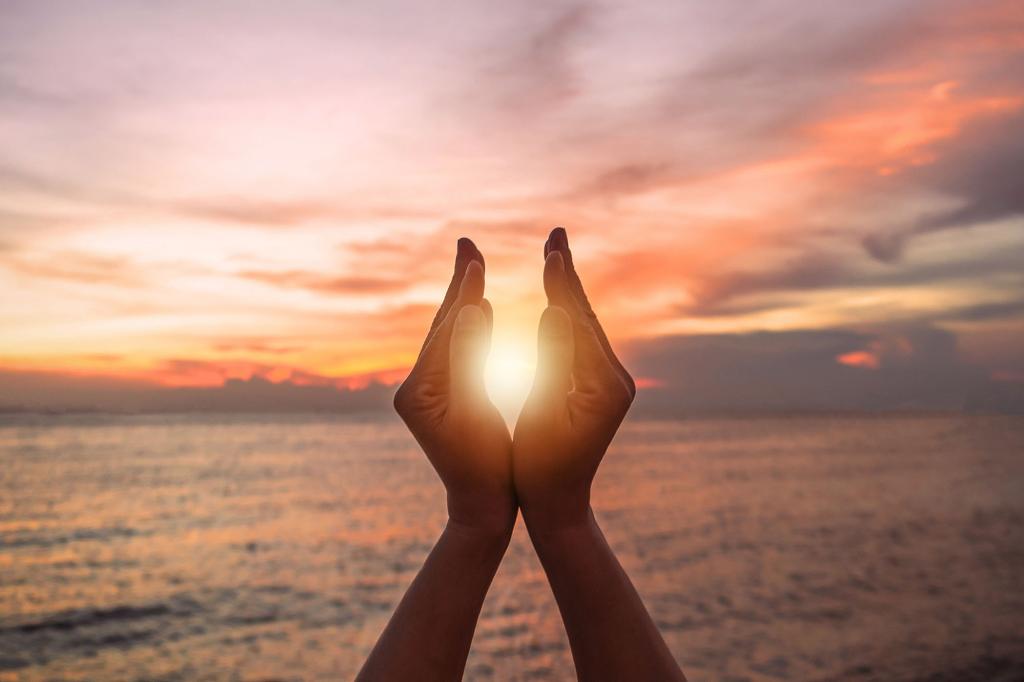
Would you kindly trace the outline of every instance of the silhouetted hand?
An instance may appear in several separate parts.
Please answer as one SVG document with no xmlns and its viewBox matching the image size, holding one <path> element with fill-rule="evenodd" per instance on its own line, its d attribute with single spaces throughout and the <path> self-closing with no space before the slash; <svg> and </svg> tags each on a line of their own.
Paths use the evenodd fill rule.
<svg viewBox="0 0 1024 682">
<path fill-rule="evenodd" d="M 574 272 L 565 232 L 558 227 L 546 242 L 544 282 L 549 304 L 540 321 L 538 375 L 516 426 L 514 444 L 483 386 L 483 367 L 491 331 L 491 309 L 484 296 L 483 258 L 470 240 L 460 240 L 453 280 L 413 370 L 396 395 L 395 406 L 433 463 L 448 491 L 449 522 L 357 676 L 358 682 L 441 681 L 461 679 L 481 605 L 510 539 L 518 501 L 565 623 L 579 680 L 590 682 L 626 680 L 682 681 L 686 680 L 599 528 L 589 506 L 590 485 L 602 457 L 635 395 L 634 383 L 614 355 Z"/>
<path fill-rule="evenodd" d="M 446 487 L 449 519 L 441 535 L 403 597 L 356 678 L 358 682 L 446 682 L 462 678 L 475 626 L 485 597 L 511 537 L 517 508 L 511 482 L 511 440 L 505 422 L 488 398 L 483 384 L 483 368 L 490 341 L 492 318 L 490 305 L 484 297 L 484 258 L 469 239 L 460 239 L 453 278 L 410 375 L 395 394 L 395 407 L 427 455 Z"/>
<path fill-rule="evenodd" d="M 524 518 L 531 527 L 538 525 L 550 528 L 583 523 L 588 519 L 591 483 L 603 456 L 635 395 L 635 384 L 616 357 L 588 301 L 574 268 L 564 228 L 555 228 L 545 244 L 544 285 L 549 304 L 541 318 L 538 337 L 538 364 L 534 385 L 516 424 L 513 448 L 513 467 L 515 487 Z"/>
<path fill-rule="evenodd" d="M 486 394 L 483 369 L 490 343 L 492 313 L 490 303 L 484 297 L 484 261 L 479 251 L 469 239 L 459 239 L 454 274 L 443 302 L 435 317 L 415 365 L 395 396 L 395 408 L 425 452 L 446 487 L 450 520 L 463 527 L 498 533 L 509 532 L 515 520 L 516 504 L 511 482 L 511 439 L 505 422 Z"/>
<path fill-rule="evenodd" d="M 549 304 L 539 323 L 538 364 L 534 385 L 517 422 L 513 443 L 513 479 L 523 516 L 563 618 L 580 682 L 609 682 L 623 680 L 685 682 L 685 678 L 628 577 L 607 542 L 590 507 L 590 486 L 603 456 L 635 396 L 635 384 L 613 352 L 576 275 L 564 229 L 554 229 L 545 246 L 544 284 Z"/>
</svg>

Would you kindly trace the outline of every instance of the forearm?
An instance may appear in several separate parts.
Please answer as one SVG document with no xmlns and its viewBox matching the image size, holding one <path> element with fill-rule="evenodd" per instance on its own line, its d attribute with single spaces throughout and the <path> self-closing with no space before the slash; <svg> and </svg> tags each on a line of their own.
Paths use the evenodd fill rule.
<svg viewBox="0 0 1024 682">
<path fill-rule="evenodd" d="M 361 682 L 419 680 L 428 681 L 448 681 L 461 679 L 481 606 L 511 537 L 511 530 L 485 531 L 450 521 L 392 616 L 357 678 Z"/>
<path fill-rule="evenodd" d="M 592 514 L 588 513 L 583 523 L 555 526 L 525 515 L 531 538 L 547 575 L 566 627 L 579 680 L 587 682 L 607 680 L 686 680 L 650 617 L 638 594 L 607 543 Z"/>
</svg>

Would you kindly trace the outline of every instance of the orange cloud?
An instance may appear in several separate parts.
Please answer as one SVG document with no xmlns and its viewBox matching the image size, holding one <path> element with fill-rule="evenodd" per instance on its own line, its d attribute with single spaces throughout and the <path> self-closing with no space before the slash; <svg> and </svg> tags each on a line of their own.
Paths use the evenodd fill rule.
<svg viewBox="0 0 1024 682">
<path fill-rule="evenodd" d="M 0 245 L 0 283 L 9 293 L 0 304 L 0 357 L 7 365 L 139 377 L 168 386 L 205 386 L 246 378 L 355 387 L 396 381 L 411 363 L 448 282 L 457 236 L 474 236 L 488 259 L 488 287 L 499 321 L 530 337 L 542 303 L 540 244 L 553 224 L 568 225 L 584 284 L 615 342 L 710 326 L 733 333 L 766 326 L 788 330 L 917 315 L 952 290 L 958 302 L 997 303 L 1018 281 L 1003 261 L 1020 244 L 1013 225 L 994 228 L 981 239 L 949 236 L 925 263 L 899 263 L 905 224 L 890 239 L 887 222 L 969 202 L 973 188 L 920 181 L 923 170 L 944 169 L 955 142 L 970 147 L 979 125 L 1013 121 L 1024 109 L 1020 77 L 1024 44 L 1019 2 L 987 1 L 881 11 L 870 21 L 840 5 L 817 5 L 804 16 L 822 31 L 794 39 L 791 12 L 766 9 L 762 28 L 722 40 L 680 41 L 680 32 L 716 30 L 695 22 L 686 3 L 665 3 L 663 19 L 648 25 L 643 12 L 622 22 L 605 21 L 598 7 L 510 13 L 481 54 L 428 33 L 465 17 L 423 24 L 428 36 L 410 36 L 400 70 L 386 44 L 333 38 L 328 46 L 302 21 L 285 21 L 266 62 L 242 68 L 208 54 L 241 54 L 254 36 L 224 32 L 225 46 L 194 43 L 197 72 L 184 55 L 152 61 L 165 39 L 109 8 L 100 11 L 122 29 L 70 52 L 66 45 L 83 18 L 72 11 L 55 23 L 40 9 L 31 40 L 6 35 L 18 89 L 0 145 L 11 152 L 0 173 L 4 244 Z M 1011 153 L 985 186 L 1002 183 L 994 213 L 964 213 L 953 225 L 1014 219 L 1020 208 L 1009 196 L 1018 168 Z M 153 65 L 152 91 L 118 90 L 112 65 Z M 839 364 L 879 368 L 881 353 L 871 349 L 837 355 Z M 977 141 L 977 156 L 1010 147 L 1012 134 Z M 873 253 L 885 266 L 865 258 L 861 242 L 875 228 L 884 233 Z M 373 63 L 338 89 L 339 66 Z M 178 17 L 183 36 L 204 23 L 187 12 Z M 659 37 L 683 46 L 686 55 L 664 53 Z M 39 52 L 61 68 L 40 68 L 30 57 Z M 114 96 L 92 100 L 74 94 L 109 89 Z M 121 121 L 145 121 L 145 138 Z M 910 286 L 930 290 L 927 296 L 900 296 Z M 82 127 L 92 120 L 110 121 L 110 130 Z"/>
<path fill-rule="evenodd" d="M 965 126 L 978 117 L 1006 114 L 1024 107 L 1024 96 L 1017 94 L 1005 94 L 986 96 L 958 96 L 955 91 L 958 84 L 952 81 L 943 81 L 931 86 L 881 97 L 879 101 L 871 107 L 823 121 L 812 128 L 812 133 L 819 141 L 817 152 L 840 167 L 872 169 L 880 175 L 890 175 L 907 167 L 933 163 L 937 158 L 931 148 L 934 143 L 957 135 Z"/>
<path fill-rule="evenodd" d="M 869 351 L 854 351 L 836 356 L 836 361 L 841 364 L 848 366 L 874 370 L 878 370 L 881 366 L 880 357 Z"/>
<path fill-rule="evenodd" d="M 245 271 L 238 273 L 239 277 L 267 284 L 288 288 L 301 288 L 329 294 L 339 294 L 354 295 L 392 292 L 406 288 L 412 283 L 408 280 L 393 277 L 347 276 L 337 277 L 311 272 L 292 270 L 283 272 L 273 271 Z"/>
<path fill-rule="evenodd" d="M 240 360 L 194 360 L 176 359 L 163 362 L 157 367 L 140 373 L 138 378 L 150 380 L 169 387 L 212 387 L 219 386 L 230 380 L 247 380 L 258 378 L 274 383 L 288 382 L 300 386 L 329 386 L 341 389 L 356 390 L 364 389 L 373 384 L 394 385 L 402 381 L 407 373 L 407 368 L 394 368 L 341 376 L 332 376 L 292 366 L 269 364 Z"/>
</svg>

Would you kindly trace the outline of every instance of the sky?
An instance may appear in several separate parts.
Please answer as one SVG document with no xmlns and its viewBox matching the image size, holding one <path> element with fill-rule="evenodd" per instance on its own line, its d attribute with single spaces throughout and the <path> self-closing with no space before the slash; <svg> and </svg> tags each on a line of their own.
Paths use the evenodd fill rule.
<svg viewBox="0 0 1024 682">
<path fill-rule="evenodd" d="M 470 236 L 487 258 L 488 296 L 496 310 L 495 361 L 528 375 L 543 298 L 541 276 L 543 239 L 555 224 L 567 227 L 579 271 L 599 315 L 650 409 L 1024 409 L 1024 5 L 1015 0 L 620 2 L 154 2 L 10 0 L 0 4 L 0 393 L 0 406 L 154 408 L 199 404 L 229 408 L 376 404 L 410 367 L 450 276 L 457 237 Z"/>
</svg>

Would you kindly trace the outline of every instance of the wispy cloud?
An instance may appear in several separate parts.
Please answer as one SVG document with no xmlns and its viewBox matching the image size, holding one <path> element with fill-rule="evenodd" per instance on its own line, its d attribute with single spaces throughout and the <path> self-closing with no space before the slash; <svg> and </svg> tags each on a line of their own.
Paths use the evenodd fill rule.
<svg viewBox="0 0 1024 682">
<path fill-rule="evenodd" d="M 0 261 L 0 266 L 25 278 L 59 280 L 84 284 L 99 284 L 124 287 L 137 286 L 146 280 L 146 275 L 127 258 L 107 256 L 76 252 L 58 252 L 54 253 L 33 255 L 25 254 L 13 254 Z"/>
<path fill-rule="evenodd" d="M 498 313 L 497 334 L 529 339 L 543 299 L 538 277 L 544 233 L 557 223 L 569 227 L 581 272 L 610 334 L 620 343 L 672 336 L 696 354 L 714 331 L 713 357 L 732 338 L 760 358 L 751 333 L 769 327 L 796 353 L 825 344 L 819 362 L 799 366 L 840 384 L 868 367 L 839 364 L 837 354 L 878 364 L 877 375 L 903 370 L 874 356 L 875 328 L 917 325 L 955 336 L 982 375 L 1017 371 L 1006 359 L 1019 339 L 1024 167 L 1024 18 L 1013 0 L 916 0 L 816 3 L 795 10 L 790 2 L 459 4 L 431 8 L 392 0 L 381 3 L 300 3 L 286 11 L 271 4 L 7 3 L 0 10 L 0 284 L 18 292 L 0 301 L 0 365 L 96 369 L 107 352 L 112 370 L 166 382 L 258 378 L 297 382 L 378 376 L 409 364 L 450 276 L 455 239 L 471 235 L 488 258 L 488 293 Z"/>
<path fill-rule="evenodd" d="M 302 288 L 324 293 L 352 295 L 385 293 L 407 288 L 410 283 L 404 279 L 361 276 L 332 276 L 319 273 L 292 270 L 280 272 L 274 271 L 245 271 L 238 273 L 239 277 L 267 284 L 288 288 Z"/>
<path fill-rule="evenodd" d="M 497 45 L 488 45 L 482 57 L 483 65 L 475 80 L 480 94 L 489 99 L 489 105 L 498 111 L 510 114 L 540 117 L 579 93 L 582 86 L 579 72 L 572 60 L 574 47 L 578 46 L 593 23 L 597 10 L 592 4 L 552 4 L 532 6 L 523 18 L 525 27 L 503 36 L 504 40 Z"/>
</svg>

